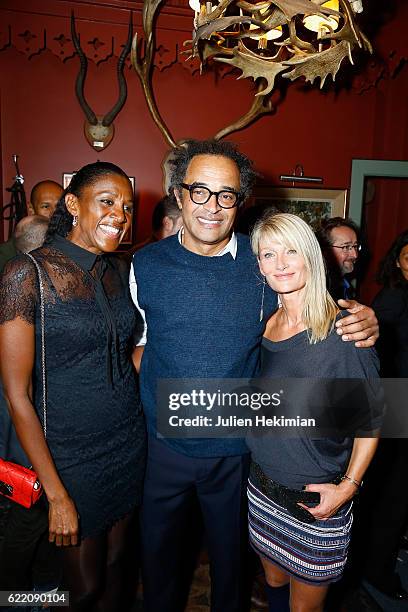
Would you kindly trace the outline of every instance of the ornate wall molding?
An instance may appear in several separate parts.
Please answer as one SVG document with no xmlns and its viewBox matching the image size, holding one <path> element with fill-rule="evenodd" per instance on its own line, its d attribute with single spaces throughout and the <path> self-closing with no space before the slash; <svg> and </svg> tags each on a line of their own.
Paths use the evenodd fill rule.
<svg viewBox="0 0 408 612">
<path fill-rule="evenodd" d="M 0 53 L 8 50 L 13 49 L 24 55 L 29 60 L 42 54 L 47 50 L 64 63 L 76 58 L 76 53 L 71 38 L 69 18 L 63 19 L 50 19 L 45 25 L 33 16 L 26 19 L 19 19 L 17 23 L 10 20 L 8 24 L 3 22 L 0 28 Z M 80 39 L 82 48 L 88 60 L 98 65 L 109 60 L 112 56 L 119 57 L 127 36 L 127 24 L 119 25 L 85 21 L 80 19 L 76 19 L 76 26 Z M 158 41 L 156 50 L 154 67 L 162 72 L 174 65 L 178 64 L 191 74 L 199 74 L 199 65 L 197 61 L 188 60 L 183 53 L 184 49 L 183 44 L 189 35 L 182 31 L 169 30 L 158 28 Z M 140 24 L 134 24 L 134 31 L 143 38 L 143 32 Z M 219 76 L 231 71 L 222 69 L 217 71 Z M 127 67 L 131 69 L 130 56 L 126 62 Z"/>
<path fill-rule="evenodd" d="M 133 30 L 143 37 L 142 24 L 142 1 L 100 0 L 96 2 L 89 0 L 78 0 L 75 4 L 59 0 L 35 0 L 29 3 L 29 11 L 24 0 L 5 1 L 0 5 L 0 52 L 15 49 L 29 60 L 43 53 L 47 50 L 64 62 L 75 58 L 76 54 L 71 38 L 70 21 L 72 6 L 75 10 L 76 28 L 80 39 L 82 48 L 89 61 L 98 65 L 114 56 L 119 57 L 127 37 L 128 21 L 132 10 Z M 191 13 L 186 0 L 168 0 L 159 19 L 157 40 L 158 44 L 155 67 L 162 71 L 178 62 L 190 72 L 195 72 L 199 66 L 191 66 L 182 54 L 184 40 L 191 38 Z M 129 58 L 127 64 L 130 69 Z"/>
</svg>

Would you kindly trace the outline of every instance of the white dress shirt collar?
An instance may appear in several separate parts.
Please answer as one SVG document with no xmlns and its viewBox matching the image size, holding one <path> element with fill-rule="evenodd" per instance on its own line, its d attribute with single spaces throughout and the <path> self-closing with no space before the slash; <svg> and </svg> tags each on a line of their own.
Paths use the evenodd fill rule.
<svg viewBox="0 0 408 612">
<path fill-rule="evenodd" d="M 229 241 L 227 245 L 224 247 L 217 253 L 213 256 L 222 256 L 228 253 L 230 253 L 233 259 L 235 260 L 237 255 L 237 238 L 234 232 L 233 232 Z M 180 244 L 182 245 L 182 237 L 184 229 L 182 226 L 178 233 L 178 239 Z"/>
</svg>

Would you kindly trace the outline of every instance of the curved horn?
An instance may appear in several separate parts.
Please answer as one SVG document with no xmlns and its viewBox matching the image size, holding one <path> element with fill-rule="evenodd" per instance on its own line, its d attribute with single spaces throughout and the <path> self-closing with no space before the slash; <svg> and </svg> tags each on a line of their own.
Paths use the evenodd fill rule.
<svg viewBox="0 0 408 612">
<path fill-rule="evenodd" d="M 250 109 L 236 121 L 218 132 L 213 138 L 215 140 L 219 140 L 232 133 L 244 129 L 263 115 L 273 113 L 275 109 L 269 96 L 256 96 Z M 258 92 L 262 92 L 265 87 L 265 81 L 258 86 Z"/>
<path fill-rule="evenodd" d="M 128 37 L 117 64 L 117 76 L 119 88 L 119 96 L 117 101 L 111 110 L 105 114 L 101 124 L 104 126 L 108 126 L 113 122 L 125 103 L 127 95 L 127 86 L 125 77 L 123 73 L 126 58 L 131 50 L 133 28 L 132 25 L 132 12 L 131 10 L 128 31 Z"/>
<path fill-rule="evenodd" d="M 84 94 L 84 87 L 87 71 L 87 59 L 80 45 L 80 41 L 76 32 L 74 14 L 72 11 L 71 18 L 71 32 L 72 40 L 80 60 L 80 69 L 76 80 L 75 89 L 78 101 L 88 121 L 92 125 L 97 125 L 97 117 L 86 101 Z"/>
<path fill-rule="evenodd" d="M 138 43 L 138 37 L 136 32 L 133 40 L 131 54 L 131 61 L 135 71 L 140 81 L 150 114 L 159 129 L 170 147 L 174 148 L 178 147 L 168 128 L 164 122 L 160 114 L 154 97 L 152 79 L 153 64 L 155 52 L 155 42 L 154 21 L 161 4 L 164 0 L 145 0 L 143 7 L 143 27 L 145 39 L 145 51 L 143 59 L 141 56 L 141 47 Z"/>
</svg>

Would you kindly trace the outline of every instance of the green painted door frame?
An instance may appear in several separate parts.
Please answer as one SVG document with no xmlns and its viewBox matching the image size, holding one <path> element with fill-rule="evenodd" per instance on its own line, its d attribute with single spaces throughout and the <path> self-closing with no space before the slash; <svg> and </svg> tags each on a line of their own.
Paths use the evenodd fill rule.
<svg viewBox="0 0 408 612">
<path fill-rule="evenodd" d="M 353 159 L 352 164 L 351 182 L 348 217 L 361 226 L 365 178 L 370 177 L 407 178 L 408 178 L 408 161 L 381 160 L 361 159 Z"/>
</svg>

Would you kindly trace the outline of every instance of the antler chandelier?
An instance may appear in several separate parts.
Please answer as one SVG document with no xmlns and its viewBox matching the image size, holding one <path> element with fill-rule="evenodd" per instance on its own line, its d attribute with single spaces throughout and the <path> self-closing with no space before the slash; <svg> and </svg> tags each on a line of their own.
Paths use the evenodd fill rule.
<svg viewBox="0 0 408 612">
<path fill-rule="evenodd" d="M 353 64 L 352 51 L 357 47 L 372 52 L 371 44 L 356 23 L 354 10 L 363 8 L 360 1 L 352 3 L 346 0 L 266 0 L 253 4 L 242 0 L 222 0 L 216 5 L 198 0 L 190 0 L 190 5 L 196 9 L 194 21 L 194 32 L 191 57 L 199 57 L 202 66 L 211 58 L 231 65 L 241 70 L 243 77 L 264 78 L 267 85 L 256 95 L 266 95 L 274 89 L 276 76 L 280 75 L 292 81 L 302 76 L 312 83 L 319 77 L 322 87 L 328 75 L 335 77 L 343 60 L 348 57 Z"/>
<path fill-rule="evenodd" d="M 183 52 L 191 58 L 199 58 L 201 70 L 211 60 L 222 62 L 241 71 L 240 78 L 251 78 L 256 82 L 257 90 L 251 108 L 240 118 L 217 133 L 213 138 L 220 139 L 233 132 L 244 128 L 261 116 L 273 110 L 271 95 L 276 87 L 277 77 L 293 81 L 301 77 L 312 83 L 320 79 L 321 88 L 330 74 L 334 80 L 343 61 L 347 58 L 353 65 L 353 52 L 358 49 L 372 53 L 372 46 L 357 24 L 356 14 L 363 11 L 362 0 L 264 0 L 253 3 L 243 0 L 188 0 L 194 12 L 193 39 L 184 43 L 188 50 Z M 167 143 L 172 147 L 178 146 L 160 114 L 154 97 L 151 78 L 155 51 L 155 33 L 154 22 L 163 0 L 144 0 L 143 15 L 143 26 L 145 42 L 144 52 L 137 35 L 133 39 L 131 58 L 134 68 L 141 82 L 150 113 L 161 131 Z"/>
<path fill-rule="evenodd" d="M 184 44 L 191 44 L 190 58 L 199 58 L 201 70 L 210 59 L 227 64 L 241 71 L 241 78 L 251 78 L 259 84 L 252 109 L 240 122 L 240 129 L 260 115 L 271 110 L 271 104 L 268 97 L 274 90 L 278 76 L 293 81 L 301 77 L 313 84 L 319 78 L 321 89 L 330 74 L 334 80 L 342 62 L 347 58 L 353 64 L 352 51 L 357 48 L 372 52 L 371 44 L 356 23 L 355 13 L 362 11 L 362 0 L 264 0 L 255 4 L 242 0 L 221 0 L 217 3 L 197 0 L 190 0 L 189 4 L 195 10 L 193 40 Z"/>
</svg>

